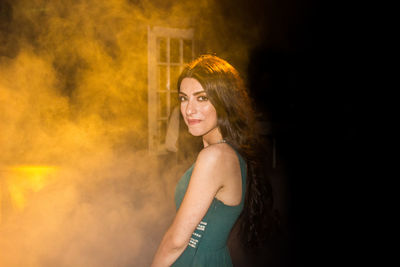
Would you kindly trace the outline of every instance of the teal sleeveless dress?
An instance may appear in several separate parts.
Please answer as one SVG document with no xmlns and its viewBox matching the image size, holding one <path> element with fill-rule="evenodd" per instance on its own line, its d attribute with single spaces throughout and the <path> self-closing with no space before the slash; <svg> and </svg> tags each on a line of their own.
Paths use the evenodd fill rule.
<svg viewBox="0 0 400 267">
<path fill-rule="evenodd" d="M 226 205 L 221 201 L 214 197 L 214 198 L 207 212 L 194 231 L 186 248 L 179 258 L 174 262 L 173 267 L 220 267 L 233 266 L 227 244 L 228 237 L 232 228 L 243 208 L 245 195 L 247 169 L 245 161 L 236 150 L 239 159 L 242 181 L 242 196 L 240 204 L 233 206 Z M 177 184 L 175 192 L 175 197 L 176 209 L 178 210 L 185 194 L 189 183 L 194 166 L 194 163 L 183 175 Z"/>
</svg>

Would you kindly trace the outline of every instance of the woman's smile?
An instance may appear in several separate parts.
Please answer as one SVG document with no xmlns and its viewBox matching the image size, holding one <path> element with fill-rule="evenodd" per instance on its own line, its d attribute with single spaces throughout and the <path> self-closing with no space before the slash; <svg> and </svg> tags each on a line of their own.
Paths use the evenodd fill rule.
<svg viewBox="0 0 400 267">
<path fill-rule="evenodd" d="M 193 125 L 197 124 L 201 122 L 201 120 L 197 119 L 187 119 L 188 123 L 190 126 Z"/>
</svg>

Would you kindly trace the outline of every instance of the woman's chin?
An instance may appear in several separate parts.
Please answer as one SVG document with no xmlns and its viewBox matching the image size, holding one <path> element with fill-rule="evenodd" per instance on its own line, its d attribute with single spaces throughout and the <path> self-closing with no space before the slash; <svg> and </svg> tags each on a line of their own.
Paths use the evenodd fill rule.
<svg viewBox="0 0 400 267">
<path fill-rule="evenodd" d="M 200 131 L 196 129 L 190 129 L 189 127 L 189 133 L 192 135 L 198 137 L 196 136 L 200 136 L 204 135 L 204 132 L 202 131 Z"/>
</svg>

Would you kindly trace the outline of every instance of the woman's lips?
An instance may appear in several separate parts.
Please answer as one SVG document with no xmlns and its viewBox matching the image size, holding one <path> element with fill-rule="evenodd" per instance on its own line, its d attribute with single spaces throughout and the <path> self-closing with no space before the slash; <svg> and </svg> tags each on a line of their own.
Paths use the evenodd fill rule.
<svg viewBox="0 0 400 267">
<path fill-rule="evenodd" d="M 189 125 L 193 125 L 201 122 L 201 120 L 197 119 L 187 119 Z"/>
</svg>

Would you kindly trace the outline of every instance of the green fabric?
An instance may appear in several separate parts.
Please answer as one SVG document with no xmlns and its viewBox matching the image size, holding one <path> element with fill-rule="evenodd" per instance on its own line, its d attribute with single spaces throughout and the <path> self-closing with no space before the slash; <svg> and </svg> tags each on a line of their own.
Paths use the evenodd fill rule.
<svg viewBox="0 0 400 267">
<path fill-rule="evenodd" d="M 181 255 L 172 266 L 175 267 L 218 267 L 233 266 L 227 245 L 229 234 L 232 228 L 243 208 L 245 195 L 246 176 L 247 170 L 245 161 L 240 154 L 236 152 L 238 156 L 240 165 L 242 180 L 242 199 L 240 204 L 236 206 L 228 206 L 219 200 L 214 198 L 207 212 L 192 235 L 189 244 Z M 178 211 L 189 183 L 194 166 L 194 163 L 183 175 L 177 184 L 175 192 L 175 198 L 176 208 Z"/>
</svg>

